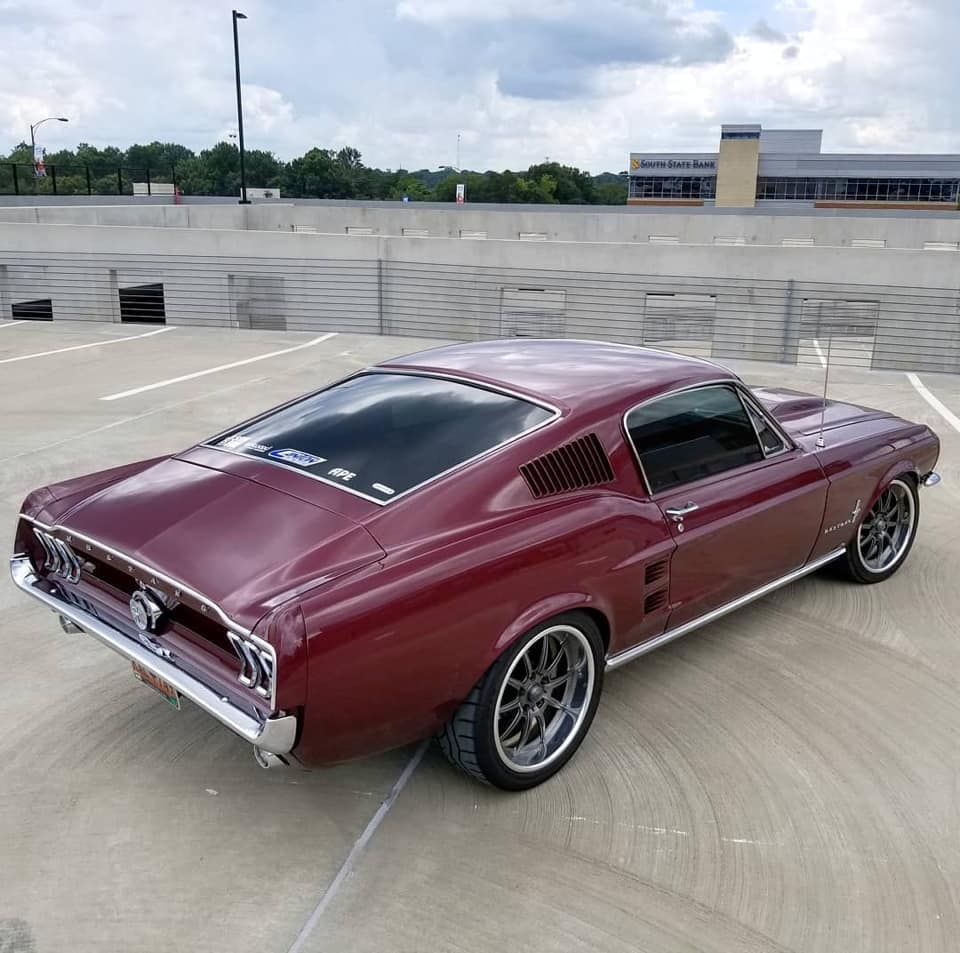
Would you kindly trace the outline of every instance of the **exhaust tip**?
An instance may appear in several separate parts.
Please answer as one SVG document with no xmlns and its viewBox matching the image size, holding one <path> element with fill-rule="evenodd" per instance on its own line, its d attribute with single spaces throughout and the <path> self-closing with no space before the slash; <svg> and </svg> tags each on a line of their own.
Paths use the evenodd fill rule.
<svg viewBox="0 0 960 953">
<path fill-rule="evenodd" d="M 269 769 L 289 766 L 288 762 L 281 756 L 271 752 L 266 751 L 258 747 L 254 747 L 254 756 L 257 763 L 264 769 Z"/>
<path fill-rule="evenodd" d="M 84 630 L 72 621 L 61 615 L 58 617 L 60 626 L 65 633 L 71 634 L 82 633 Z"/>
</svg>

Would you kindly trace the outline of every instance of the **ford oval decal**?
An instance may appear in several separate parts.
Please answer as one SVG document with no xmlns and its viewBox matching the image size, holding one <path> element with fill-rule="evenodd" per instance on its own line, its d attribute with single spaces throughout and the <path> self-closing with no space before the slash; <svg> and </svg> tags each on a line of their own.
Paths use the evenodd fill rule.
<svg viewBox="0 0 960 953">
<path fill-rule="evenodd" d="M 290 448 L 273 450 L 269 453 L 269 457 L 281 460 L 301 466 L 307 467 L 326 462 L 326 458 L 317 456 L 298 450 Z"/>
</svg>

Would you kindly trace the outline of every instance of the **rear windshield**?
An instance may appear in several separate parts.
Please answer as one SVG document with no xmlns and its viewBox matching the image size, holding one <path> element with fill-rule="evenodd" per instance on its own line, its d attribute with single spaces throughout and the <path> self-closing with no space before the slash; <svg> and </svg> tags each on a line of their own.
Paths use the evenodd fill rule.
<svg viewBox="0 0 960 953">
<path fill-rule="evenodd" d="M 209 445 L 292 468 L 383 503 L 428 480 L 549 420 L 554 413 L 526 400 L 455 381 L 410 375 L 375 373 L 357 376 L 220 436 Z"/>
</svg>

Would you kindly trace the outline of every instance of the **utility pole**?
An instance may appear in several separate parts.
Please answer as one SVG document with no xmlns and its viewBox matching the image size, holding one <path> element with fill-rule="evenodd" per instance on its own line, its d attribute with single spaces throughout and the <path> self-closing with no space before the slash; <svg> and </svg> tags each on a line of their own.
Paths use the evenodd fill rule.
<svg viewBox="0 0 960 953">
<path fill-rule="evenodd" d="M 37 128 L 45 122 L 50 121 L 68 122 L 70 120 L 66 117 L 47 117 L 30 125 L 31 149 L 31 162 L 36 163 L 36 142 L 35 133 Z M 34 189 L 36 189 L 36 174 L 34 177 Z"/>
<path fill-rule="evenodd" d="M 242 103 L 239 53 L 238 32 L 238 20 L 248 18 L 245 14 L 233 9 L 232 14 L 233 37 L 235 60 L 235 69 L 238 127 L 238 134 L 240 169 L 241 193 L 239 204 L 250 204 L 247 196 L 245 172 L 245 160 Z"/>
</svg>

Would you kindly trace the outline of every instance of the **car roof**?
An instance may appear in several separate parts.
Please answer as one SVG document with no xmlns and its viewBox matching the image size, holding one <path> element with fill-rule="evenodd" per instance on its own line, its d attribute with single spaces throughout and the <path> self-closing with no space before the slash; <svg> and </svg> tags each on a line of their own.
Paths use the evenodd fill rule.
<svg viewBox="0 0 960 953">
<path fill-rule="evenodd" d="M 514 338 L 452 345 L 429 349 L 384 362 L 377 367 L 411 371 L 416 370 L 471 379 L 577 409 L 604 406 L 622 399 L 636 402 L 676 388 L 719 379 L 737 379 L 732 372 L 707 360 L 652 348 L 596 341 L 561 339 L 526 339 Z"/>
</svg>

